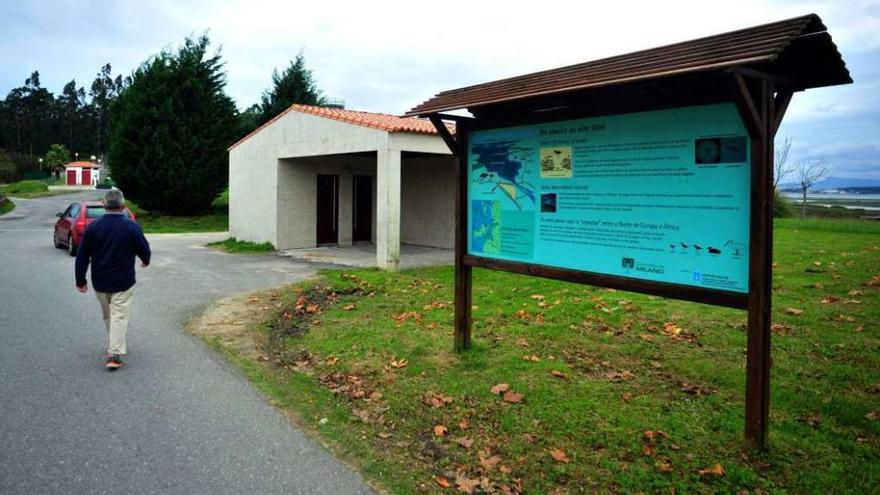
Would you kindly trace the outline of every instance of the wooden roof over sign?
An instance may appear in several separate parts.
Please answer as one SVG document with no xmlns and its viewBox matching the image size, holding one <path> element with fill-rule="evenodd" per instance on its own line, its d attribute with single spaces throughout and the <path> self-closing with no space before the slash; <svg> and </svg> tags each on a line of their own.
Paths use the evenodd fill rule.
<svg viewBox="0 0 880 495">
<path fill-rule="evenodd" d="M 785 79 L 790 82 L 794 91 L 817 87 L 851 83 L 851 78 L 843 60 L 826 27 L 817 15 L 812 14 L 795 18 L 666 46 L 442 92 L 409 111 L 406 115 L 424 115 L 467 108 L 476 108 L 541 96 L 583 91 L 637 82 L 658 80 L 669 77 L 739 68 L 759 70 Z"/>
</svg>

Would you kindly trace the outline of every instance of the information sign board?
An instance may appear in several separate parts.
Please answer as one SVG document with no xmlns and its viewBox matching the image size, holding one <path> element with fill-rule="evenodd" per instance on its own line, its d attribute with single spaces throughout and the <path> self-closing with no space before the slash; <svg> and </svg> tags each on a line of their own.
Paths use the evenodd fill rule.
<svg viewBox="0 0 880 495">
<path fill-rule="evenodd" d="M 470 132 L 468 139 L 468 254 L 490 258 L 741 293 L 748 293 L 749 255 L 750 139 L 734 103 L 723 103 Z"/>
</svg>

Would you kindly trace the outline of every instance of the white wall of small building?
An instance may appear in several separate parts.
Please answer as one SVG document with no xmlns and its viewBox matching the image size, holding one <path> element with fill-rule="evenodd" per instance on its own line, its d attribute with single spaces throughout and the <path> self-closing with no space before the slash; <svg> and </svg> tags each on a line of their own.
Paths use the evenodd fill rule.
<svg viewBox="0 0 880 495">
<path fill-rule="evenodd" d="M 353 175 L 370 175 L 373 179 L 373 220 L 372 237 L 377 246 L 377 258 L 380 266 L 396 266 L 396 260 L 389 261 L 384 258 L 399 256 L 393 249 L 399 242 L 448 248 L 453 246 L 454 220 L 454 162 L 443 140 L 437 135 L 406 133 L 391 133 L 299 112 L 292 110 L 229 151 L 230 191 L 230 235 L 238 239 L 253 242 L 270 242 L 280 249 L 312 247 L 316 244 L 317 175 L 339 175 L 339 245 L 350 245 L 352 237 Z M 403 151 L 448 155 L 408 157 Z"/>
</svg>

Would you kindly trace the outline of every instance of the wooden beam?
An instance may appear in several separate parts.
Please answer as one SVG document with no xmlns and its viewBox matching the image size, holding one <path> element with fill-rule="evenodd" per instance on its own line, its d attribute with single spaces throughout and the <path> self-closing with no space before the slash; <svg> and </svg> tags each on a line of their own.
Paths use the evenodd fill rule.
<svg viewBox="0 0 880 495">
<path fill-rule="evenodd" d="M 452 152 L 456 155 L 456 177 L 455 228 L 455 285 L 454 298 L 455 302 L 454 323 L 454 350 L 459 352 L 469 349 L 471 345 L 472 282 L 473 278 L 471 266 L 465 263 L 468 241 L 468 198 L 469 168 L 467 162 L 467 143 L 469 128 L 469 122 L 459 122 L 457 126 L 457 149 Z"/>
<path fill-rule="evenodd" d="M 748 304 L 748 294 L 709 289 L 699 287 L 651 281 L 562 268 L 467 255 L 464 261 L 471 266 L 571 282 L 653 295 L 739 309 L 746 309 Z"/>
<path fill-rule="evenodd" d="M 778 130 L 792 98 L 793 92 L 789 90 L 779 90 L 774 98 L 774 110 L 775 115 L 773 120 L 773 124 L 771 129 L 773 137 Z"/>
<path fill-rule="evenodd" d="M 757 108 L 747 84 L 742 74 L 732 71 L 734 99 L 744 123 L 752 138 L 757 138 L 763 135 L 765 125 Z"/>
<path fill-rule="evenodd" d="M 766 448 L 769 418 L 771 309 L 772 255 L 773 140 L 770 125 L 775 119 L 773 108 L 773 98 L 767 81 L 760 81 L 755 103 L 759 121 L 764 124 L 759 135 L 751 139 L 751 169 L 749 286 L 747 338 L 745 417 L 745 445 L 749 448 L 762 450 Z"/>
<path fill-rule="evenodd" d="M 459 149 L 455 139 L 449 131 L 449 129 L 438 115 L 432 114 L 428 118 L 434 126 L 438 133 L 452 153 L 454 155 L 458 153 Z"/>
</svg>

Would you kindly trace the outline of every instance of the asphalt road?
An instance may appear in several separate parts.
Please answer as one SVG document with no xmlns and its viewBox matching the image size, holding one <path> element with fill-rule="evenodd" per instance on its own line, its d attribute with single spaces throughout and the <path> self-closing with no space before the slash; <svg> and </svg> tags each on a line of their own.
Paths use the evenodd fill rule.
<svg viewBox="0 0 880 495">
<path fill-rule="evenodd" d="M 10 218 L 0 217 L 0 493 L 231 493 L 351 494 L 372 492 L 356 473 L 308 438 L 262 398 L 237 372 L 183 330 L 184 323 L 217 297 L 298 281 L 314 273 L 311 265 L 271 255 L 253 256 L 229 255 L 202 247 L 213 235 L 148 235 L 153 249 L 153 265 L 138 271 L 128 343 L 129 353 L 124 369 L 111 373 L 103 370 L 104 330 L 94 293 L 80 294 L 74 288 L 73 259 L 50 243 L 56 213 L 76 198 L 91 199 L 99 195 L 93 192 L 30 200 L 16 200 L 17 207 Z"/>
</svg>

